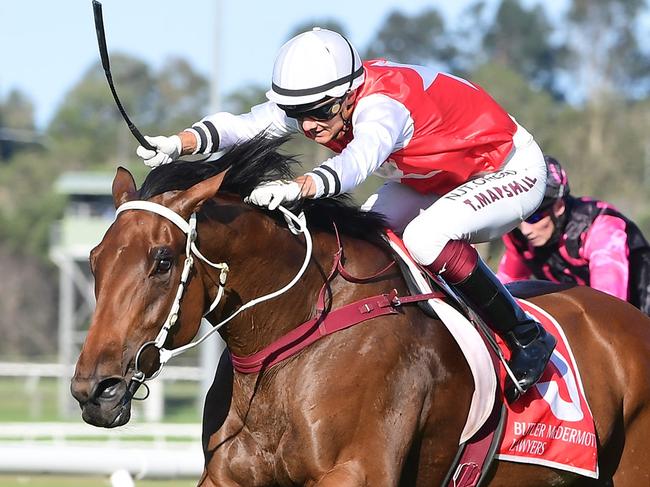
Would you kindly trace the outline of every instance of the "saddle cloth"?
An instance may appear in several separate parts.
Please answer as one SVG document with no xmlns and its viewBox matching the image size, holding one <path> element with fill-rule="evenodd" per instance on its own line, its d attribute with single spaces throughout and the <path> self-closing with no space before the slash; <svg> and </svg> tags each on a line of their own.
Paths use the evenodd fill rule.
<svg viewBox="0 0 650 487">
<path fill-rule="evenodd" d="M 535 317 L 546 329 L 556 337 L 558 343 L 550 363 L 540 381 L 513 405 L 506 404 L 506 421 L 504 432 L 496 458 L 515 462 L 544 465 L 598 479 L 597 446 L 593 417 L 586 400 L 582 383 L 573 354 L 561 326 L 550 314 L 528 301 L 517 299 L 524 310 Z M 429 304 L 456 340 L 470 367 L 474 381 L 475 388 L 467 419 L 460 440 L 460 445 L 474 436 L 490 415 L 497 390 L 497 379 L 493 364 L 484 342 L 479 333 L 466 317 L 441 299 L 430 299 Z M 429 282 L 397 236 L 389 232 L 389 242 L 398 257 L 403 260 L 421 293 L 431 292 Z M 503 341 L 496 335 L 496 340 L 505 358 L 509 358 L 510 353 Z M 506 374 L 502 365 L 499 369 L 499 381 L 503 385 Z"/>
<path fill-rule="evenodd" d="M 597 442 L 593 417 L 585 397 L 582 381 L 571 348 L 559 323 L 548 313 L 532 303 L 519 299 L 520 304 L 524 310 L 535 317 L 558 341 L 550 361 L 540 381 L 512 405 L 506 405 L 507 418 L 501 443 L 496 459 L 516 462 L 543 465 L 598 479 Z M 508 358 L 509 352 L 504 344 L 497 336 L 497 341 L 504 355 Z M 505 379 L 505 372 L 501 366 L 501 380 Z"/>
</svg>

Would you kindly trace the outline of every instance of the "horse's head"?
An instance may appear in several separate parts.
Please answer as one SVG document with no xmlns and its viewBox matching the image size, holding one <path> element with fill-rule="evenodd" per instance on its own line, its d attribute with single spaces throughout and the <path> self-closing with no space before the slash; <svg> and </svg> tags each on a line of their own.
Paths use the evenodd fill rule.
<svg viewBox="0 0 650 487">
<path fill-rule="evenodd" d="M 307 215 L 311 227 L 319 229 L 322 235 L 315 243 L 309 266 L 304 268 L 300 283 L 278 297 L 274 292 L 297 276 L 296 256 L 306 251 L 305 240 L 294 237 L 286 227 L 281 214 L 262 211 L 244 203 L 242 199 L 262 182 L 293 177 L 292 166 L 298 161 L 277 151 L 286 139 L 269 138 L 263 133 L 249 141 L 233 146 L 216 161 L 181 162 L 163 165 L 152 170 L 138 190 L 130 173 L 120 167 L 113 182 L 113 199 L 119 215 L 89 257 L 95 280 L 96 308 L 75 371 L 70 390 L 81 406 L 84 421 L 98 426 L 113 427 L 123 425 L 130 419 L 130 402 L 137 387 L 160 368 L 161 356 L 158 349 L 165 348 L 162 363 L 171 356 L 169 351 L 187 344 L 195 336 L 204 312 L 214 309 L 208 316 L 213 320 L 225 313 L 230 320 L 250 302 L 260 305 L 232 320 L 220 331 L 230 350 L 240 355 L 252 354 L 292 325 L 296 319 L 307 320 L 312 313 L 312 301 L 305 298 L 305 293 L 317 294 L 323 283 L 323 262 L 328 266 L 336 249 L 336 239 L 332 233 L 334 220 L 341 235 L 382 242 L 383 220 L 371 212 L 362 212 L 344 198 L 302 201 L 300 207 Z M 192 235 L 193 214 L 197 214 L 200 225 L 197 246 L 188 251 L 188 234 Z M 236 269 L 225 284 L 226 263 Z M 261 304 L 260 297 L 271 297 L 274 302 Z M 253 326 L 256 315 L 266 326 Z M 193 255 L 194 265 L 187 265 L 189 253 Z M 208 262 L 211 255 L 224 263 Z M 364 259 L 376 254 L 363 251 Z"/>
<path fill-rule="evenodd" d="M 123 425 L 130 419 L 130 401 L 140 382 L 133 380 L 134 372 L 141 371 L 147 377 L 159 368 L 158 348 L 142 346 L 156 339 L 175 301 L 186 257 L 187 235 L 172 221 L 153 212 L 128 210 L 120 213 L 99 244 L 91 253 L 90 262 L 95 281 L 96 308 L 76 368 L 71 387 L 72 394 L 81 406 L 83 419 L 94 426 L 113 427 Z M 206 304 L 206 298 L 201 280 L 189 278 L 185 285 L 178 315 L 178 323 L 165 339 L 167 347 L 176 347 L 188 343 L 196 333 Z M 204 202 L 215 195 L 223 179 L 223 173 L 205 180 L 184 191 L 174 191 L 157 196 L 152 200 L 172 210 L 186 220 L 199 209 Z M 116 209 L 125 203 L 136 199 L 137 193 L 132 174 L 120 167 L 113 182 L 113 198 Z"/>
</svg>

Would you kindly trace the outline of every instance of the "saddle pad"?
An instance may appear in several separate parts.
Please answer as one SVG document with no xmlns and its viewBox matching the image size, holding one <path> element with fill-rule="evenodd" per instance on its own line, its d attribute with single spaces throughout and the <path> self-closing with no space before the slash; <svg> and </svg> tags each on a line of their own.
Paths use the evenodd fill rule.
<svg viewBox="0 0 650 487">
<path fill-rule="evenodd" d="M 457 342 L 470 368 L 474 382 L 474 391 L 467 419 L 458 444 L 464 443 L 472 438 L 490 416 L 496 393 L 497 379 L 492 360 L 481 336 L 469 320 L 454 308 L 441 299 L 432 299 L 427 301 Z M 399 238 L 388 232 L 389 242 L 396 254 L 402 259 L 409 269 L 420 292 L 424 294 L 432 291 L 422 272 L 404 247 Z"/>
<path fill-rule="evenodd" d="M 560 325 L 550 314 L 533 304 L 520 298 L 519 302 L 525 310 L 539 320 L 548 331 L 556 337 L 557 345 L 545 372 L 540 381 L 512 405 L 507 405 L 507 417 L 502 442 L 496 457 L 500 460 L 542 465 L 576 473 L 593 478 L 598 478 L 597 450 L 597 442 L 593 417 L 586 400 L 582 382 L 571 348 Z M 498 342 L 505 356 L 509 357 L 509 352 L 502 341 L 497 337 Z M 501 366 L 502 381 L 506 373 Z"/>
</svg>

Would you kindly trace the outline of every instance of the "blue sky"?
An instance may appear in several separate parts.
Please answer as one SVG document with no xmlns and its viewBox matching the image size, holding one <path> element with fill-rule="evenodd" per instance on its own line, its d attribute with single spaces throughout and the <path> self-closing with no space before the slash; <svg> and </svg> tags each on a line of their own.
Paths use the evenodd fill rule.
<svg viewBox="0 0 650 487">
<path fill-rule="evenodd" d="M 186 56 L 197 71 L 211 77 L 214 72 L 217 37 L 220 41 L 218 89 L 222 96 L 250 83 L 263 84 L 268 82 L 276 52 L 297 25 L 314 20 L 335 19 L 346 28 L 353 44 L 365 46 L 390 12 L 397 8 L 405 14 L 419 13 L 428 6 L 435 5 L 451 20 L 455 20 L 470 0 L 441 1 L 413 0 L 398 2 L 394 0 L 330 0 L 326 2 L 307 2 L 303 0 L 262 1 L 223 0 L 218 9 L 216 0 L 103 0 L 103 10 L 109 52 L 126 52 L 158 68 L 168 56 Z M 18 1 L 0 0 L 0 97 L 4 97 L 12 88 L 18 88 L 29 96 L 35 105 L 37 125 L 41 128 L 48 122 L 65 95 L 79 80 L 90 66 L 99 59 L 92 15 L 91 0 L 40 0 Z"/>
</svg>

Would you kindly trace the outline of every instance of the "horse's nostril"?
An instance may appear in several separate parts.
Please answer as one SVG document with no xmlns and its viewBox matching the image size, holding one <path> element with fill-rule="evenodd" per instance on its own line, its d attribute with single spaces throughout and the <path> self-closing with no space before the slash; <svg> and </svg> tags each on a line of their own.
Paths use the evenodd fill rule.
<svg viewBox="0 0 650 487">
<path fill-rule="evenodd" d="M 71 382 L 70 390 L 73 397 L 82 405 L 86 403 L 89 399 L 90 385 L 90 381 L 81 379 L 75 377 Z"/>
<path fill-rule="evenodd" d="M 116 377 L 112 377 L 100 381 L 97 385 L 92 396 L 97 401 L 102 401 L 111 402 L 122 397 L 125 391 L 124 382 L 121 378 Z"/>
</svg>

